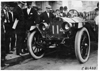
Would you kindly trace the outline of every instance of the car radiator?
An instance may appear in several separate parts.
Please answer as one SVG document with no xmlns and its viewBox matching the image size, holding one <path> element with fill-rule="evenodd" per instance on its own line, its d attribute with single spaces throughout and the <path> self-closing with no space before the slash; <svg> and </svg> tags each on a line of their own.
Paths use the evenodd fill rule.
<svg viewBox="0 0 100 71">
<path fill-rule="evenodd" d="M 59 25 L 52 25 L 52 34 L 59 34 Z"/>
</svg>

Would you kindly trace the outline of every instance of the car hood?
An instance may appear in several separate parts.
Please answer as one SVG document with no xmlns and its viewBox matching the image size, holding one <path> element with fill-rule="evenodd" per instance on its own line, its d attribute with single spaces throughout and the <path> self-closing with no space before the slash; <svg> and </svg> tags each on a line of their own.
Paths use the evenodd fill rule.
<svg viewBox="0 0 100 71">
<path fill-rule="evenodd" d="M 65 17 L 62 17 L 62 18 L 64 22 L 75 23 L 79 23 L 84 22 L 86 21 L 82 18 L 78 17 L 69 18 Z"/>
</svg>

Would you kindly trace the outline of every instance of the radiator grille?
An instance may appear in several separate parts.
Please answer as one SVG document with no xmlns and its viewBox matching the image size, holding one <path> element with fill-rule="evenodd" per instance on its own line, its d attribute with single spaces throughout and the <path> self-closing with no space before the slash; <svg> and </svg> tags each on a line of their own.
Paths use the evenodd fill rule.
<svg viewBox="0 0 100 71">
<path fill-rule="evenodd" d="M 52 25 L 52 34 L 59 34 L 59 25 Z"/>
</svg>

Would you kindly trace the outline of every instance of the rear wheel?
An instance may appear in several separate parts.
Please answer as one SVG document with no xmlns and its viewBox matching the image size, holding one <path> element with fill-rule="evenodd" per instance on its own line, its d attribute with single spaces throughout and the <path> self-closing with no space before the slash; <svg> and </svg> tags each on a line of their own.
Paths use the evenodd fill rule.
<svg viewBox="0 0 100 71">
<path fill-rule="evenodd" d="M 44 51 L 42 46 L 40 45 L 39 44 L 41 36 L 42 35 L 36 35 L 36 31 L 35 31 L 31 33 L 28 38 L 28 49 L 30 53 L 34 59 L 39 59 L 43 57 L 44 55 Z"/>
<path fill-rule="evenodd" d="M 86 28 L 82 28 L 81 30 L 77 32 L 75 39 L 75 52 L 76 56 L 80 63 L 84 63 L 88 60 L 90 53 L 90 37 L 87 29 Z"/>
</svg>

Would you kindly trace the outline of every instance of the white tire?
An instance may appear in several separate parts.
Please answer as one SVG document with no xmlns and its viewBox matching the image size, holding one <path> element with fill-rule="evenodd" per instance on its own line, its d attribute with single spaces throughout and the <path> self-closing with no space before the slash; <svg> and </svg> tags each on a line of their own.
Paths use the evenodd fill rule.
<svg viewBox="0 0 100 71">
<path fill-rule="evenodd" d="M 36 56 L 35 51 L 34 52 L 33 49 L 34 47 L 34 51 L 37 47 L 34 45 L 32 44 L 34 43 L 32 43 L 34 39 L 34 34 L 35 36 L 36 31 L 35 31 L 33 32 L 29 35 L 27 45 L 28 45 L 28 49 L 30 53 L 34 59 L 39 59 L 43 57 L 44 55 L 44 53 L 40 54 L 41 55 L 37 55 Z M 41 47 L 41 49 L 42 49 L 42 48 Z M 38 52 L 38 49 L 37 50 Z"/>
<path fill-rule="evenodd" d="M 76 33 L 75 42 L 75 54 L 80 63 L 84 63 L 89 59 L 90 51 L 90 37 L 87 29 L 86 28 L 82 28 L 81 30 Z M 84 45 L 83 43 L 84 41 Z M 86 55 L 85 53 L 86 51 Z M 86 36 L 83 36 L 84 35 Z M 81 42 L 82 42 L 82 43 L 81 44 Z M 86 49 L 85 50 L 85 48 L 86 48 Z"/>
</svg>

